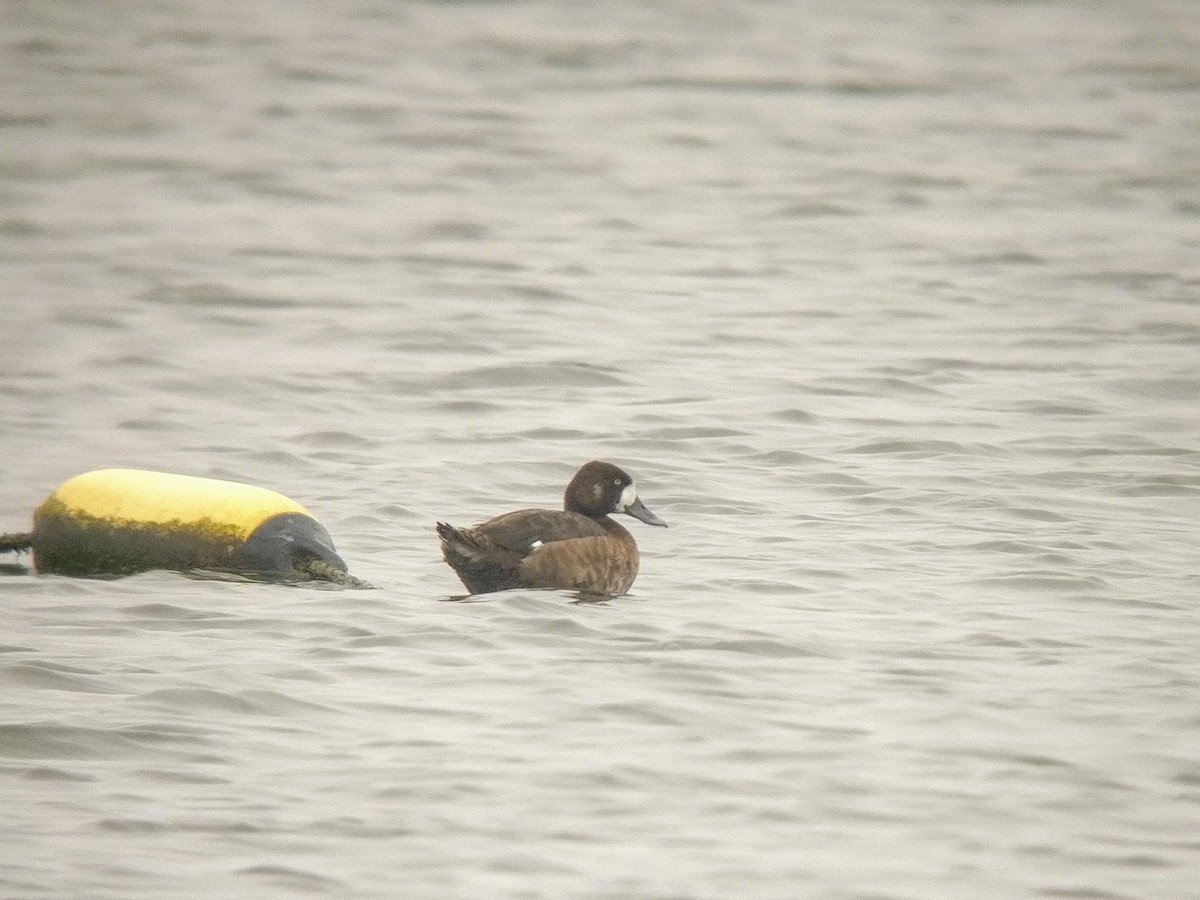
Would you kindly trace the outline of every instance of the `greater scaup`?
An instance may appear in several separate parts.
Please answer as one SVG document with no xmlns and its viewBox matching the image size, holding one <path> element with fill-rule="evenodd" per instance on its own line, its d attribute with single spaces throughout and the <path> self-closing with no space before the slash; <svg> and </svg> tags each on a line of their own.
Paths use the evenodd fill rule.
<svg viewBox="0 0 1200 900">
<path fill-rule="evenodd" d="M 524 509 L 497 516 L 471 528 L 458 528 L 439 522 L 436 527 L 445 559 L 472 594 L 516 588 L 564 589 L 611 596 L 627 593 L 638 572 L 639 553 L 632 535 L 608 515 L 623 512 L 650 525 L 666 527 L 666 523 L 644 506 L 628 473 L 608 462 L 592 461 L 581 467 L 566 487 L 563 510 Z"/>
</svg>

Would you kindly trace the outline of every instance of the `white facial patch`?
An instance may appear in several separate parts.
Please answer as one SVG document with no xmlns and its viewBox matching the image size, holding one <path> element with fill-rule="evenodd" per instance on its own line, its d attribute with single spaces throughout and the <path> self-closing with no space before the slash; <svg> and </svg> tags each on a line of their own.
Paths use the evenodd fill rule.
<svg viewBox="0 0 1200 900">
<path fill-rule="evenodd" d="M 618 510 L 627 510 L 637 499 L 637 492 L 634 484 L 630 483 L 622 491 L 618 504 Z"/>
</svg>

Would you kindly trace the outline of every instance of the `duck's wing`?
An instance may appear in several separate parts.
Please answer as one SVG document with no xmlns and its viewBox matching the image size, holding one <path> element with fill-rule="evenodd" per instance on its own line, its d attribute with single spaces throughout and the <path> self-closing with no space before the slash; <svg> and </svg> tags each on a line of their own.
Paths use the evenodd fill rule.
<svg viewBox="0 0 1200 900">
<path fill-rule="evenodd" d="M 485 534 L 490 542 L 508 551 L 524 557 L 543 545 L 577 538 L 602 536 L 607 532 L 597 521 L 581 514 L 562 510 L 526 509 L 500 515 L 476 526 L 470 531 Z"/>
</svg>

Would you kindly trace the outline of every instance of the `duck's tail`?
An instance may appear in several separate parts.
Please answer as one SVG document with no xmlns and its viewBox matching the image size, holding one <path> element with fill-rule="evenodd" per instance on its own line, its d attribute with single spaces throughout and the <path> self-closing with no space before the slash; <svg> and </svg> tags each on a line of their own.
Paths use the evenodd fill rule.
<svg viewBox="0 0 1200 900">
<path fill-rule="evenodd" d="M 457 558 L 467 561 L 478 561 L 482 556 L 482 550 L 466 531 L 442 522 L 437 522 L 436 527 L 444 557 L 449 564 L 454 565 Z"/>
<path fill-rule="evenodd" d="M 491 553 L 485 537 L 483 543 L 476 539 L 477 532 L 472 529 L 460 529 L 439 521 L 436 526 L 444 559 L 453 568 L 469 591 L 473 594 L 502 590 L 519 586 L 518 570 L 496 560 L 493 547 Z"/>
</svg>

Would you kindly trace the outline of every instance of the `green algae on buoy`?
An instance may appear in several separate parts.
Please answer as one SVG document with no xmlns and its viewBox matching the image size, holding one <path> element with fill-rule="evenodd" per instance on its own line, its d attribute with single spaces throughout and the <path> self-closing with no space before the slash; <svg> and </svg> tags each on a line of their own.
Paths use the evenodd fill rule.
<svg viewBox="0 0 1200 900">
<path fill-rule="evenodd" d="M 332 581 L 362 587 L 362 583 L 347 574 L 347 565 L 336 552 L 328 532 L 303 506 L 278 492 L 242 483 L 144 470 L 103 469 L 73 477 L 55 489 L 34 511 L 32 534 L 0 536 L 0 551 L 31 549 L 34 568 L 38 573 L 90 577 L 118 576 L 153 570 L 201 570 Z"/>
</svg>

